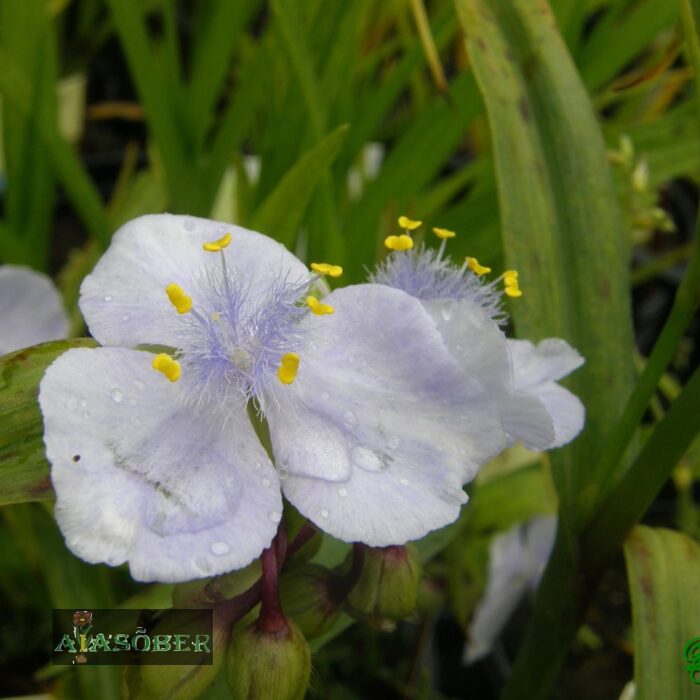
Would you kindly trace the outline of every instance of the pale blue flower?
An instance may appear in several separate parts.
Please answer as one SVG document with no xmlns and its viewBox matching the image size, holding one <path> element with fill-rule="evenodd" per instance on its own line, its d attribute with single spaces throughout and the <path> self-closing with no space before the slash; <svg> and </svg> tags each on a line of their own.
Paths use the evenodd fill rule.
<svg viewBox="0 0 700 700">
<path fill-rule="evenodd" d="M 486 588 L 472 616 L 467 633 L 468 640 L 464 652 L 464 662 L 471 663 L 483 658 L 491 649 L 515 610 L 526 595 L 535 591 L 538 585 L 554 544 L 557 521 L 554 516 L 540 516 L 525 523 L 521 523 L 492 539 L 489 550 L 489 561 Z"/>
<path fill-rule="evenodd" d="M 48 370 L 39 389 L 47 451 L 57 496 L 56 517 L 71 550 L 88 562 L 129 563 L 134 579 L 180 581 L 229 571 L 253 561 L 272 540 L 282 514 L 281 491 L 309 519 L 337 538 L 379 546 L 403 543 L 454 521 L 466 499 L 461 486 L 507 444 L 497 406 L 478 380 L 467 378 L 445 347 L 434 321 L 417 299 L 383 285 L 369 284 L 339 289 L 322 298 L 326 283 L 278 243 L 255 232 L 203 219 L 166 215 L 143 217 L 124 225 L 81 289 L 80 306 L 92 334 L 105 348 L 68 350 Z M 266 417 L 276 465 L 272 464 L 248 417 L 251 406 Z"/>
<path fill-rule="evenodd" d="M 584 360 L 578 352 L 561 339 L 545 339 L 536 346 L 528 341 L 507 339 L 500 327 L 506 319 L 501 303 L 503 297 L 498 284 L 504 279 L 506 295 L 521 296 L 517 272 L 509 270 L 494 282 L 485 282 L 485 273 L 490 271 L 471 257 L 460 267 L 444 256 L 446 235 L 453 232 L 436 229 L 443 241 L 438 251 L 423 247 L 415 249 L 407 239 L 397 249 L 391 236 L 386 245 L 395 248 L 371 276 L 370 281 L 401 290 L 420 300 L 435 323 L 447 348 L 468 378 L 479 381 L 498 405 L 505 430 L 512 442 L 519 440 L 527 447 L 536 450 L 553 449 L 571 441 L 583 428 L 585 410 L 579 399 L 556 382 L 583 364 Z"/>
<path fill-rule="evenodd" d="M 69 322 L 59 293 L 50 279 L 45 275 L 29 268 L 12 265 L 0 266 L 0 355 L 51 340 L 58 340 L 67 337 L 69 329 Z"/>
</svg>

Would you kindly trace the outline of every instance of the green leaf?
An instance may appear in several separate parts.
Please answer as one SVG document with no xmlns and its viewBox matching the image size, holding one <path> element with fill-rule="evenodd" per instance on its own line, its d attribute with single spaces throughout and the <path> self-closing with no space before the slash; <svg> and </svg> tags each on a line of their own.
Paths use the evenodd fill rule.
<svg viewBox="0 0 700 700">
<path fill-rule="evenodd" d="M 634 642 L 634 675 L 638 700 L 651 700 L 658 698 L 688 699 L 697 697 L 698 687 L 693 683 L 686 670 L 687 663 L 683 655 L 685 645 L 692 639 L 700 637 L 700 545 L 686 535 L 667 529 L 638 526 L 629 535 L 624 548 L 631 594 Z"/>
<path fill-rule="evenodd" d="M 251 225 L 255 229 L 273 237 L 288 247 L 293 245 L 297 231 L 313 194 L 320 181 L 327 173 L 341 146 L 348 129 L 347 125 L 342 125 L 331 132 L 310 150 L 304 154 L 282 179 L 274 190 L 265 200 L 254 214 Z"/>
<path fill-rule="evenodd" d="M 580 528 L 596 499 L 596 452 L 621 412 L 635 376 L 631 360 L 633 345 L 628 296 L 629 280 L 625 235 L 601 133 L 588 97 L 545 0 L 456 0 L 472 64 L 487 106 L 497 174 L 506 262 L 519 271 L 524 296 L 511 305 L 518 335 L 534 341 L 550 336 L 563 337 L 581 352 L 587 362 L 568 383 L 587 408 L 586 427 L 570 449 L 565 449 L 554 473 L 564 513 Z"/>
<path fill-rule="evenodd" d="M 0 505 L 51 499 L 53 495 L 43 443 L 43 421 L 37 400 L 40 381 L 46 368 L 59 356 L 68 349 L 76 347 L 96 347 L 96 342 L 90 339 L 77 339 L 65 341 L 54 341 L 8 354 L 0 358 Z"/>
</svg>

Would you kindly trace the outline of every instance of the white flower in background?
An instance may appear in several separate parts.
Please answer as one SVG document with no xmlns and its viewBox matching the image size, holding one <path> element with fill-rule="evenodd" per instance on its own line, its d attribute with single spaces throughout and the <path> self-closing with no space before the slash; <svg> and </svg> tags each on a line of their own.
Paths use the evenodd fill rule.
<svg viewBox="0 0 700 700">
<path fill-rule="evenodd" d="M 69 330 L 69 322 L 59 293 L 48 277 L 29 268 L 12 265 L 0 266 L 0 355 L 51 340 L 57 340 L 67 337 Z"/>
<path fill-rule="evenodd" d="M 585 410 L 579 398 L 555 383 L 585 362 L 578 352 L 561 339 L 545 339 L 535 346 L 528 341 L 507 339 L 499 326 L 504 321 L 499 284 L 503 280 L 505 294 L 511 297 L 521 297 L 517 271 L 509 270 L 494 281 L 486 284 L 483 277 L 492 270 L 479 264 L 475 258 L 467 258 L 462 266 L 455 265 L 444 255 L 446 242 L 456 234 L 438 227 L 433 231 L 442 241 L 438 252 L 424 247 L 415 249 L 409 232 L 422 224 L 401 216 L 399 223 L 405 233 L 386 238 L 386 245 L 392 252 L 370 277 L 371 281 L 399 289 L 420 300 L 436 324 L 447 348 L 468 377 L 478 381 L 498 404 L 504 427 L 512 442 L 519 440 L 531 450 L 544 450 L 558 447 L 572 440 L 583 428 Z"/>
<path fill-rule="evenodd" d="M 476 608 L 469 626 L 464 654 L 464 662 L 471 663 L 483 658 L 491 649 L 511 616 L 526 595 L 535 591 L 551 552 L 555 536 L 557 519 L 553 516 L 542 516 L 523 524 L 519 524 L 502 534 L 495 537 L 491 540 L 487 583 L 484 593 Z"/>
<path fill-rule="evenodd" d="M 39 389 L 47 451 L 57 498 L 55 515 L 71 550 L 88 562 L 128 563 L 137 580 L 181 581 L 227 572 L 252 562 L 272 540 L 282 514 L 281 491 L 309 519 L 337 538 L 379 546 L 406 543 L 455 520 L 466 497 L 461 486 L 507 444 L 497 406 L 476 378 L 467 377 L 446 348 L 434 322 L 418 299 L 376 283 L 338 289 L 322 299 L 323 275 L 338 276 L 340 267 L 313 263 L 311 272 L 280 244 L 255 232 L 203 219 L 164 215 L 143 217 L 124 225 L 81 288 L 80 307 L 92 334 L 105 348 L 69 350 L 49 367 Z M 249 421 L 251 405 L 266 417 L 276 464 L 271 462 Z M 140 346 L 160 346 L 157 355 Z"/>
</svg>

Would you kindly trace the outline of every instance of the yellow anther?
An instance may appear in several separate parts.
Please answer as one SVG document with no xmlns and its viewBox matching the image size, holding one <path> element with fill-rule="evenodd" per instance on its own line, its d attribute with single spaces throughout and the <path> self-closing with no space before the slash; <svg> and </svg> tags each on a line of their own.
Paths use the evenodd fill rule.
<svg viewBox="0 0 700 700">
<path fill-rule="evenodd" d="M 491 272 L 491 268 L 481 265 L 476 258 L 472 257 L 467 257 L 466 262 L 470 270 L 478 276 L 482 276 Z"/>
<path fill-rule="evenodd" d="M 398 251 L 403 251 L 412 249 L 414 244 L 413 239 L 409 236 L 405 234 L 398 235 L 400 236 L 392 235 L 387 237 L 384 242 L 386 247 L 391 250 Z"/>
<path fill-rule="evenodd" d="M 177 283 L 171 283 L 166 288 L 166 292 L 171 303 L 180 314 L 184 314 L 190 311 L 192 307 L 192 300 Z"/>
<path fill-rule="evenodd" d="M 507 295 L 514 298 L 522 296 L 522 292 L 519 287 L 518 276 L 518 272 L 515 270 L 508 270 L 503 273 L 503 276 L 506 296 Z"/>
<path fill-rule="evenodd" d="M 411 231 L 416 229 L 422 225 L 422 221 L 412 220 L 405 216 L 400 216 L 398 219 L 398 224 L 403 230 Z"/>
<path fill-rule="evenodd" d="M 442 228 L 433 228 L 432 230 L 438 238 L 443 239 L 447 239 L 454 238 L 457 234 L 453 231 Z"/>
<path fill-rule="evenodd" d="M 181 367 L 180 363 L 173 359 L 166 353 L 159 353 L 153 360 L 152 365 L 155 370 L 161 372 L 166 378 L 172 382 L 177 381 L 181 375 Z"/>
<path fill-rule="evenodd" d="M 322 276 L 327 275 L 331 277 L 336 278 L 343 274 L 343 269 L 341 266 L 324 263 L 311 263 L 310 267 L 313 271 Z"/>
<path fill-rule="evenodd" d="M 279 380 L 284 384 L 291 384 L 295 379 L 298 371 L 299 363 L 299 355 L 293 352 L 288 352 L 280 359 L 280 365 L 277 372 Z"/>
<path fill-rule="evenodd" d="M 231 240 L 231 235 L 228 231 L 224 236 L 214 241 L 205 243 L 203 245 L 203 249 L 208 252 L 219 252 L 225 248 L 230 244 Z"/>
<path fill-rule="evenodd" d="M 313 313 L 320 316 L 325 315 L 332 314 L 334 311 L 334 307 L 330 305 L 321 302 L 313 296 L 307 296 L 306 303 Z"/>
</svg>

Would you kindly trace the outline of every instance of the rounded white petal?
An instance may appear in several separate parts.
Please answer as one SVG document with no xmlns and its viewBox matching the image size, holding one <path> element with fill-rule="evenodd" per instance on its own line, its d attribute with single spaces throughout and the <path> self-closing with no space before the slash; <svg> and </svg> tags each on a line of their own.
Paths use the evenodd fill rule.
<svg viewBox="0 0 700 700">
<path fill-rule="evenodd" d="M 67 337 L 69 330 L 69 322 L 60 295 L 50 279 L 46 276 L 29 268 L 11 265 L 0 266 L 0 355 L 43 342 Z"/>
<path fill-rule="evenodd" d="M 184 404 L 180 383 L 172 383 L 151 368 L 152 354 L 119 348 L 71 349 L 50 365 L 40 385 L 39 399 L 44 419 L 46 448 L 57 498 L 55 514 L 68 546 L 76 555 L 89 562 L 104 562 L 115 565 L 128 561 L 133 578 L 143 581 L 179 582 L 222 573 L 248 565 L 269 544 L 275 534 L 282 510 L 278 478 L 242 408 L 231 408 L 226 417 L 194 414 Z"/>
<path fill-rule="evenodd" d="M 482 464 L 505 447 L 505 438 L 497 408 L 480 386 L 461 371 L 445 347 L 436 326 L 419 301 L 398 290 L 380 285 L 360 285 L 334 291 L 325 301 L 335 307 L 335 314 L 321 317 L 309 315 L 305 321 L 309 342 L 299 350 L 300 364 L 295 383 L 273 387 L 266 410 L 275 457 L 286 497 L 320 528 L 341 539 L 379 546 L 402 543 L 454 521 L 466 497 L 460 485 L 471 479 Z"/>
<path fill-rule="evenodd" d="M 217 240 L 229 231 L 232 236 L 231 244 L 224 250 L 228 270 L 244 279 L 252 298 L 264 298 L 271 286 L 283 278 L 293 282 L 306 280 L 310 276 L 304 264 L 277 242 L 261 234 L 228 224 L 194 217 L 163 214 L 144 216 L 130 221 L 115 233 L 109 248 L 81 286 L 80 307 L 92 335 L 103 345 L 135 346 L 140 344 L 177 345 L 177 312 L 169 302 L 165 289 L 168 284 L 176 283 L 192 298 L 195 310 L 203 294 L 202 283 L 208 273 L 217 272 L 221 267 L 221 254 L 202 250 L 203 243 Z"/>
<path fill-rule="evenodd" d="M 544 339 L 536 346 L 528 340 L 508 340 L 513 364 L 515 385 L 516 389 L 528 390 L 543 383 L 556 381 L 566 376 L 584 363 L 584 358 L 564 340 L 556 338 Z"/>
<path fill-rule="evenodd" d="M 534 450 L 546 449 L 554 440 L 555 436 L 552 420 L 541 401 L 529 394 L 515 390 L 509 344 L 503 332 L 487 313 L 478 304 L 466 299 L 457 301 L 441 299 L 422 303 L 433 318 L 447 348 L 467 376 L 479 382 L 496 402 L 500 410 L 504 428 L 513 441 L 519 440 L 527 447 Z"/>
<path fill-rule="evenodd" d="M 585 417 L 585 409 L 579 398 L 566 389 L 553 382 L 549 382 L 538 386 L 532 390 L 531 394 L 543 404 L 552 421 L 554 429 L 554 437 L 545 449 L 556 448 L 568 443 L 578 435 L 583 428 Z"/>
</svg>

